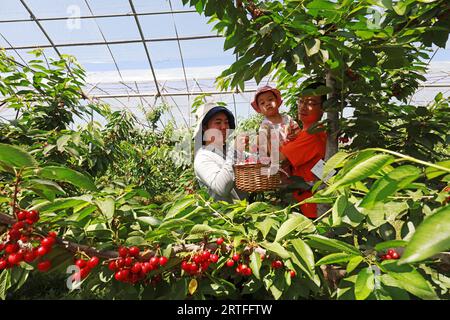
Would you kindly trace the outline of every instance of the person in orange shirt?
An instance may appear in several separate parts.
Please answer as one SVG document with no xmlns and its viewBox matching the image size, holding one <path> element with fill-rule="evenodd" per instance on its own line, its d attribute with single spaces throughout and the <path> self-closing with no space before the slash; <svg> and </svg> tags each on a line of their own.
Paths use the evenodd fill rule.
<svg viewBox="0 0 450 320">
<path fill-rule="evenodd" d="M 325 157 L 326 143 L 327 136 L 325 131 L 321 131 L 316 133 L 309 133 L 308 130 L 323 117 L 323 104 L 326 99 L 326 95 L 323 96 L 300 96 L 298 100 L 298 117 L 302 123 L 303 127 L 299 135 L 292 141 L 280 147 L 280 161 L 287 157 L 293 168 L 292 175 L 303 178 L 307 183 L 312 185 L 317 179 L 311 170 L 317 162 Z M 309 218 L 317 218 L 317 204 L 308 203 L 300 206 L 302 213 Z M 312 196 L 311 190 L 296 190 L 293 195 L 296 200 L 300 202 Z M 323 84 L 312 84 L 305 89 L 314 89 Z"/>
</svg>

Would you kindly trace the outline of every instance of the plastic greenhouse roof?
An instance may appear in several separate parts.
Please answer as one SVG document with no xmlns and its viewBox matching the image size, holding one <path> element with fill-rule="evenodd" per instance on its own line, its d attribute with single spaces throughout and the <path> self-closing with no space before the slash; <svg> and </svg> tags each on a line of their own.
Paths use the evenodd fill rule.
<svg viewBox="0 0 450 320">
<path fill-rule="evenodd" d="M 57 58 L 59 54 L 73 54 L 87 71 L 87 84 L 84 90 L 90 96 L 110 104 L 113 109 L 129 109 L 144 123 L 146 111 L 161 103 L 166 103 L 172 107 L 162 118 L 162 124 L 173 118 L 178 126 L 193 125 L 194 121 L 190 106 L 195 96 L 201 93 L 212 93 L 216 101 L 226 102 L 240 120 L 255 113 L 250 106 L 250 100 L 257 86 L 254 81 L 247 82 L 245 93 L 219 92 L 214 84 L 215 78 L 235 60 L 232 50 L 223 51 L 224 39 L 211 31 L 213 25 L 207 24 L 208 19 L 191 8 L 183 5 L 180 0 L 2 0 L 0 11 L 0 46 L 6 49 L 7 53 L 23 63 L 32 58 L 27 52 L 36 48 L 43 48 L 46 57 Z M 447 97 L 450 91 L 450 40 L 446 48 L 435 51 L 425 85 L 413 96 L 412 103 L 426 104 L 440 91 Z M 15 116 L 6 107 L 0 108 L 0 116 L 7 119 Z M 261 82 L 269 82 L 268 77 Z"/>
</svg>

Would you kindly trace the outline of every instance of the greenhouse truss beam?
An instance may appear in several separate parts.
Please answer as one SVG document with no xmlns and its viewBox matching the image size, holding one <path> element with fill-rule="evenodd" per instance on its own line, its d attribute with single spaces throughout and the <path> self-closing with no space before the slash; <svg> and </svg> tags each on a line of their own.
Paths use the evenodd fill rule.
<svg viewBox="0 0 450 320">
<path fill-rule="evenodd" d="M 157 96 L 161 96 L 161 93 L 154 69 L 153 64 L 151 60 L 149 51 L 146 44 L 144 35 L 138 16 L 136 15 L 136 11 L 133 2 L 133 0 L 129 0 L 129 3 L 131 8 L 134 15 L 135 21 L 137 25 L 141 39 L 141 41 L 144 47 L 148 62 L 150 66 L 152 75 L 154 80 L 157 92 Z"/>
<path fill-rule="evenodd" d="M 147 42 L 155 42 L 174 41 L 178 41 L 203 39 L 218 38 L 222 38 L 222 36 L 216 35 L 205 35 L 203 36 L 192 36 L 176 38 L 176 37 L 159 38 L 139 40 L 138 39 L 132 40 L 121 40 L 104 42 L 100 41 L 96 42 L 86 42 L 74 43 L 58 44 L 50 45 L 52 44 L 39 45 L 17 46 L 3 48 L 6 50 L 18 50 L 42 48 L 63 47 L 88 46 L 103 45 L 108 44 L 112 45 L 117 44 L 127 44 Z"/>
<path fill-rule="evenodd" d="M 87 19 L 104 18 L 127 17 L 132 17 L 136 14 L 130 13 L 123 14 L 114 14 L 98 15 L 70 17 L 61 17 L 39 18 L 34 19 L 36 20 L 30 19 L 18 19 L 4 20 L 0 20 L 0 23 L 14 23 L 23 22 L 46 21 L 57 21 L 66 20 Z M 167 14 L 171 14 L 172 11 L 165 11 L 161 12 L 154 12 L 136 13 L 137 16 L 162 15 Z M 198 12 L 194 10 L 179 10 L 173 12 L 174 14 L 193 13 Z"/>
<path fill-rule="evenodd" d="M 210 91 L 188 92 L 190 93 L 184 92 L 166 92 L 168 93 L 161 92 L 159 96 L 178 96 L 201 95 L 212 95 L 227 94 L 231 94 L 246 93 L 255 92 L 255 89 L 247 89 L 243 91 Z M 156 97 L 157 93 L 148 94 L 144 93 L 138 94 L 122 94 L 100 95 L 91 95 L 90 97 L 93 99 L 119 98 L 131 98 L 152 97 Z"/>
</svg>

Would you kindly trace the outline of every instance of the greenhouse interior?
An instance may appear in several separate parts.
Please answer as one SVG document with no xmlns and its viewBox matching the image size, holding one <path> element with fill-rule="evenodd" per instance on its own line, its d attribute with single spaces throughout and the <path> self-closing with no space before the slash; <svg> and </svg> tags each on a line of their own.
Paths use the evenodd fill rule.
<svg viewBox="0 0 450 320">
<path fill-rule="evenodd" d="M 450 6 L 447 0 L 376 1 L 350 0 L 1 0 L 0 15 L 0 300 L 130 300 L 449 300 L 450 293 Z"/>
</svg>

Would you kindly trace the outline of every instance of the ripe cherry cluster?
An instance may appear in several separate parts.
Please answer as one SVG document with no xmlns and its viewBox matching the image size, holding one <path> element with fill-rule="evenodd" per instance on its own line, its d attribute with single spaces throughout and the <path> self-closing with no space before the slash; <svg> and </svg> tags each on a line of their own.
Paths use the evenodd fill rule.
<svg viewBox="0 0 450 320">
<path fill-rule="evenodd" d="M 385 254 L 380 257 L 382 261 L 383 260 L 392 260 L 399 259 L 400 257 L 400 255 L 395 250 L 391 249 L 389 249 L 386 254 Z"/>
<path fill-rule="evenodd" d="M 86 278 L 95 267 L 99 264 L 100 260 L 97 256 L 93 256 L 89 259 L 85 259 L 81 258 L 79 259 L 75 259 L 75 265 L 79 267 L 80 271 L 74 274 L 73 277 L 73 281 L 78 278 L 78 279 L 82 280 Z"/>
<path fill-rule="evenodd" d="M 190 256 L 187 260 L 183 260 L 181 264 L 181 269 L 190 275 L 196 275 L 201 273 L 208 269 L 209 265 L 212 263 L 217 263 L 219 259 L 219 255 L 212 253 L 208 250 L 202 250 Z"/>
<path fill-rule="evenodd" d="M 147 261 L 143 261 L 140 255 L 140 248 L 133 246 L 129 248 L 125 247 L 121 247 L 118 251 L 120 258 L 110 261 L 108 267 L 110 270 L 115 272 L 114 278 L 119 282 L 130 283 L 134 284 L 145 279 L 147 275 L 150 271 L 157 270 L 161 265 L 161 267 L 167 264 L 168 258 L 164 256 L 159 257 L 156 255 L 152 257 Z M 156 281 L 158 278 L 154 278 L 152 282 Z"/>
<path fill-rule="evenodd" d="M 241 255 L 240 253 L 236 253 L 232 255 L 231 259 L 227 259 L 226 266 L 231 268 L 232 267 L 237 263 L 238 264 L 235 270 L 236 272 L 237 273 L 243 276 L 251 276 L 253 272 L 252 273 L 252 269 L 246 264 L 241 261 Z"/>
<path fill-rule="evenodd" d="M 37 265 L 37 269 L 42 272 L 48 271 L 51 267 L 51 262 L 48 260 L 42 260 L 44 256 L 51 252 L 52 248 L 56 241 L 57 234 L 54 232 L 49 232 L 46 237 L 33 234 L 34 230 L 33 225 L 39 221 L 39 212 L 35 210 L 26 211 L 26 210 L 17 211 L 17 220 L 12 226 L 7 234 L 6 241 L 0 243 L 0 270 L 11 268 L 18 265 L 23 261 L 27 263 L 31 263 L 39 259 Z"/>
</svg>

